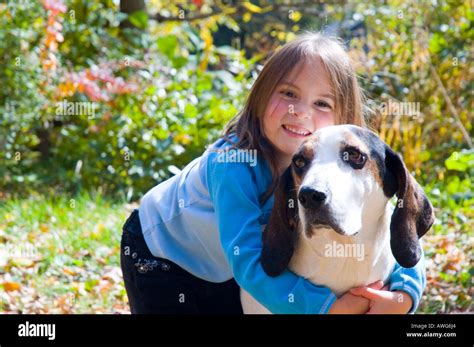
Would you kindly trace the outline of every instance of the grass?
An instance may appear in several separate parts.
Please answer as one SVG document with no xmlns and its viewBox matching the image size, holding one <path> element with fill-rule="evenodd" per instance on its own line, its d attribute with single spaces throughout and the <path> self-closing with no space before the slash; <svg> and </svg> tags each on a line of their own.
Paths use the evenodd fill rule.
<svg viewBox="0 0 474 347">
<path fill-rule="evenodd" d="M 119 259 L 121 228 L 133 206 L 124 203 L 107 201 L 98 195 L 92 196 L 84 194 L 73 198 L 66 197 L 46 199 L 42 196 L 34 196 L 20 200 L 13 199 L 0 203 L 0 292 L 0 310 L 4 312 L 21 313 L 103 313 L 128 312 L 127 298 L 123 285 Z"/>
<path fill-rule="evenodd" d="M 75 197 L 46 198 L 42 195 L 32 194 L 27 198 L 0 200 L 0 312 L 9 313 L 129 313 L 129 308 L 120 268 L 119 251 L 122 224 L 136 205 L 108 200 L 97 194 L 93 196 L 85 194 Z M 440 218 L 430 233 L 423 238 L 427 269 L 427 286 L 417 313 L 430 313 L 472 312 L 473 240 L 472 232 L 474 228 L 472 210 L 466 206 L 465 210 L 454 210 L 445 215 L 437 214 Z M 462 211 L 467 216 L 464 223 L 457 217 Z"/>
</svg>

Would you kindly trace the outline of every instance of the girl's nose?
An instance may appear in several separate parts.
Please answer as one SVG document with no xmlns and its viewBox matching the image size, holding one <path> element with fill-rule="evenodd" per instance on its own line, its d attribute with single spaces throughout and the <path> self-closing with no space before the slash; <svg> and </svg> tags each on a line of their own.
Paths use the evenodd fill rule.
<svg viewBox="0 0 474 347">
<path fill-rule="evenodd" d="M 294 115 L 298 118 L 303 118 L 301 119 L 307 118 L 311 118 L 313 110 L 311 106 L 307 106 L 306 104 L 299 102 L 301 103 L 296 103 L 292 105 L 290 105 L 289 109 L 289 113 Z"/>
</svg>

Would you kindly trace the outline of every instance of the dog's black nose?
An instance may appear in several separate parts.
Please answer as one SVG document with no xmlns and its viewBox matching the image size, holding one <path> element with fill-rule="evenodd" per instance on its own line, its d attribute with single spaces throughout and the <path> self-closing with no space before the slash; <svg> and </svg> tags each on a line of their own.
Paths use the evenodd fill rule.
<svg viewBox="0 0 474 347">
<path fill-rule="evenodd" d="M 316 208 L 320 206 L 325 201 L 327 197 L 325 193 L 316 190 L 310 187 L 305 186 L 300 189 L 300 191 L 298 195 L 298 199 L 303 206 L 303 207 L 308 208 Z"/>
</svg>

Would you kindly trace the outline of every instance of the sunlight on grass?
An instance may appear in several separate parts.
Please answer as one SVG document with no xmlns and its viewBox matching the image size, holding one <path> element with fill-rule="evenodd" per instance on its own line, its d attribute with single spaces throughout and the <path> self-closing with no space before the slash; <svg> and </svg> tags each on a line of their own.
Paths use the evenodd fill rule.
<svg viewBox="0 0 474 347">
<path fill-rule="evenodd" d="M 121 228 L 133 206 L 118 202 L 112 202 L 97 195 L 91 196 L 86 194 L 73 198 L 45 198 L 37 195 L 25 200 L 12 199 L 6 202 L 0 202 L 0 241 L 3 246 L 0 250 L 0 310 L 4 312 L 43 313 L 101 313 L 128 312 L 126 295 L 123 285 L 119 259 Z"/>
</svg>

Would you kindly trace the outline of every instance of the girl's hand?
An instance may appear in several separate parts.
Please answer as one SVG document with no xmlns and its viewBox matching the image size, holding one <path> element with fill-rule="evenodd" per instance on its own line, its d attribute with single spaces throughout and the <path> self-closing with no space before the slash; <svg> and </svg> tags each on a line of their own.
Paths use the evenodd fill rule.
<svg viewBox="0 0 474 347">
<path fill-rule="evenodd" d="M 336 300 L 331 307 L 328 313 L 331 314 L 366 314 L 370 307 L 370 300 L 360 295 L 355 295 L 350 292 L 346 292 L 346 293 Z M 367 286 L 372 289 L 380 289 L 383 285 L 383 281 L 378 281 Z"/>
<path fill-rule="evenodd" d="M 349 292 L 353 294 L 370 300 L 368 314 L 407 314 L 411 307 L 412 307 L 413 301 L 410 295 L 403 291 L 389 291 L 387 286 L 380 289 L 371 288 L 370 285 L 365 287 L 352 288 Z"/>
</svg>

